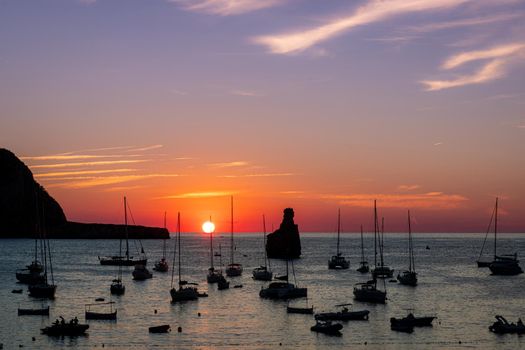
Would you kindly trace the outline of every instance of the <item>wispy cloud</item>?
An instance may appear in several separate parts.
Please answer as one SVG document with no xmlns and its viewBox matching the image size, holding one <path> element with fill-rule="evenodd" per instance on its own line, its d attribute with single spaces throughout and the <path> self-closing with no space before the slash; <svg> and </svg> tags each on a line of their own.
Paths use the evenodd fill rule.
<svg viewBox="0 0 525 350">
<path fill-rule="evenodd" d="M 525 48 L 525 44 L 521 43 L 513 43 L 511 44 L 498 46 L 490 48 L 484 50 L 472 51 L 464 52 L 453 56 L 446 60 L 442 65 L 442 69 L 446 70 L 455 68 L 469 62 L 479 60 L 485 59 L 489 59 L 513 56 Z"/>
<path fill-rule="evenodd" d="M 111 169 L 107 170 L 93 170 L 71 171 L 54 172 L 46 173 L 41 173 L 35 174 L 35 177 L 41 178 L 60 177 L 67 177 L 83 175 L 90 175 L 103 174 L 114 173 L 131 172 L 136 170 L 134 169 Z"/>
<path fill-rule="evenodd" d="M 249 163 L 245 161 L 231 161 L 233 162 L 229 162 L 213 163 L 208 165 L 210 166 L 219 168 L 223 168 L 238 167 L 247 166 Z"/>
<path fill-rule="evenodd" d="M 169 195 L 156 198 L 159 199 L 187 199 L 206 198 L 228 196 L 238 193 L 239 192 L 231 191 L 211 191 L 209 192 L 194 192 L 171 195 Z"/>
<path fill-rule="evenodd" d="M 454 69 L 470 62 L 481 60 L 490 60 L 478 70 L 468 75 L 462 75 L 453 79 L 445 80 L 425 80 L 421 82 L 427 91 L 435 91 L 455 87 L 488 82 L 505 76 L 508 67 L 514 58 L 525 53 L 525 43 L 514 43 L 492 47 L 484 50 L 470 51 L 465 52 L 454 55 L 448 59 L 442 64 L 441 68 L 445 70 Z"/>
<path fill-rule="evenodd" d="M 171 177 L 178 177 L 183 175 L 175 174 L 145 174 L 141 175 L 129 175 L 117 176 L 97 177 L 85 179 L 79 178 L 70 178 L 71 181 L 53 184 L 45 187 L 59 187 L 73 189 L 78 189 L 101 186 L 146 179 L 150 178 Z"/>
<path fill-rule="evenodd" d="M 232 96 L 233 95 L 247 97 L 259 97 L 263 96 L 262 94 L 254 91 L 244 90 L 235 90 L 231 91 Z"/>
<path fill-rule="evenodd" d="M 138 148 L 133 148 L 128 151 L 129 152 L 140 152 L 147 151 L 155 149 L 158 149 L 163 147 L 164 146 L 160 144 L 156 144 L 156 145 L 147 146 Z"/>
<path fill-rule="evenodd" d="M 420 186 L 418 185 L 400 185 L 396 188 L 400 191 L 412 191 L 420 188 Z"/>
<path fill-rule="evenodd" d="M 460 27 L 464 27 L 475 26 L 507 21 L 518 18 L 523 17 L 523 13 L 506 13 L 502 14 L 498 14 L 489 16 L 469 18 L 460 19 L 452 21 L 447 21 L 413 26 L 406 28 L 407 31 L 419 33 L 431 32 L 434 31 L 451 29 Z"/>
<path fill-rule="evenodd" d="M 373 200 L 377 199 L 379 206 L 383 208 L 411 208 L 434 209 L 452 209 L 457 208 L 469 199 L 459 194 L 445 194 L 441 192 L 429 192 L 418 194 L 363 194 L 341 195 L 324 195 L 322 198 L 336 200 L 342 205 L 357 207 L 372 207 Z"/>
<path fill-rule="evenodd" d="M 149 160 L 116 160 L 114 161 L 105 161 L 83 162 L 61 163 L 52 164 L 34 165 L 31 166 L 31 169 L 50 169 L 54 168 L 73 167 L 97 166 L 113 165 L 122 164 L 131 164 L 145 162 Z"/>
<path fill-rule="evenodd" d="M 434 145 L 432 146 L 436 146 L 435 147 L 443 145 L 443 142 L 436 142 L 432 144 Z"/>
<path fill-rule="evenodd" d="M 69 155 L 55 155 L 33 156 L 25 156 L 20 158 L 23 160 L 39 160 L 43 161 L 54 160 L 64 161 L 65 160 L 86 159 L 90 159 L 113 158 L 121 158 L 134 157 L 138 157 L 141 155 L 132 154 L 134 155 L 97 155 L 89 154 L 85 155 L 77 154 L 73 154 Z"/>
<path fill-rule="evenodd" d="M 184 9 L 191 11 L 224 16 L 237 15 L 255 11 L 275 6 L 284 3 L 286 0 L 168 0 L 170 2 L 182 5 Z"/>
<path fill-rule="evenodd" d="M 238 178 L 263 177 L 274 177 L 291 176 L 296 175 L 293 173 L 263 173 L 259 174 L 253 174 L 233 175 L 221 175 L 217 177 L 228 178 Z"/>
<path fill-rule="evenodd" d="M 333 20 L 325 24 L 306 30 L 283 34 L 260 36 L 253 39 L 255 43 L 263 45 L 267 47 L 271 53 L 278 54 L 289 54 L 301 52 L 321 42 L 328 40 L 353 28 L 375 22 L 384 20 L 393 16 L 416 12 L 439 10 L 451 8 L 458 6 L 471 0 L 400 0 L 382 1 L 374 0 L 360 7 L 350 15 L 345 17 Z"/>
</svg>

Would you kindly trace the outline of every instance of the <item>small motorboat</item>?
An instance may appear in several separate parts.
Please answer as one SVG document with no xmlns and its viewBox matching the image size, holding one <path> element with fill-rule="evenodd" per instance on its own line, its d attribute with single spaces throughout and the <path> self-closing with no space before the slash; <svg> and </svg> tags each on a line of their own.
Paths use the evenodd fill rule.
<svg viewBox="0 0 525 350">
<path fill-rule="evenodd" d="M 343 325 L 338 323 L 333 323 L 330 321 L 316 321 L 316 324 L 310 328 L 312 332 L 313 331 L 330 335 L 341 335 L 340 331 L 343 327 Z"/>
<path fill-rule="evenodd" d="M 16 273 L 16 279 L 17 279 L 19 283 L 26 284 L 30 285 L 41 284 L 45 282 L 45 276 L 40 272 L 42 271 L 36 271 L 27 269 L 23 269 L 21 270 L 17 270 Z"/>
<path fill-rule="evenodd" d="M 254 269 L 252 273 L 253 277 L 254 280 L 267 281 L 271 281 L 273 277 L 273 273 L 272 272 L 268 270 L 266 266 L 261 266 L 259 267 Z"/>
<path fill-rule="evenodd" d="M 161 325 L 159 326 L 155 326 L 149 327 L 149 333 L 166 333 L 170 331 L 170 325 Z"/>
<path fill-rule="evenodd" d="M 505 275 L 509 276 L 516 275 L 523 273 L 523 271 L 520 266 L 517 257 L 517 254 L 507 255 L 496 256 L 494 261 L 488 266 L 493 276 L 494 275 Z"/>
<path fill-rule="evenodd" d="M 391 326 L 391 330 L 397 331 L 399 332 L 412 333 L 414 329 L 414 325 L 411 321 L 407 321 L 405 318 L 401 319 L 397 319 L 393 317 L 390 320 Z"/>
<path fill-rule="evenodd" d="M 23 289 L 15 289 L 10 292 L 16 294 L 21 294 L 23 293 Z"/>
<path fill-rule="evenodd" d="M 117 320 L 117 310 L 113 310 L 113 304 L 116 302 L 107 302 L 105 303 L 85 304 L 85 319 L 88 320 Z M 102 305 L 107 305 L 111 306 L 109 312 L 95 312 L 91 311 L 91 307 L 93 306 L 97 307 Z"/>
<path fill-rule="evenodd" d="M 350 265 L 349 261 L 345 259 L 346 258 L 340 254 L 342 253 L 338 253 L 337 255 L 332 256 L 330 260 L 328 262 L 328 268 L 331 269 L 348 269 Z"/>
<path fill-rule="evenodd" d="M 212 283 L 218 283 L 222 277 L 223 278 L 224 278 L 221 270 L 218 270 L 213 267 L 210 267 L 208 270 L 207 278 L 207 282 L 211 284 Z"/>
<path fill-rule="evenodd" d="M 112 295 L 123 295 L 125 292 L 125 287 L 121 280 L 122 279 L 114 279 L 110 287 L 110 291 Z"/>
<path fill-rule="evenodd" d="M 402 274 L 398 274 L 397 279 L 398 280 L 400 284 L 411 286 L 417 286 L 418 279 L 417 278 L 417 273 L 414 271 L 403 271 L 403 273 Z"/>
<path fill-rule="evenodd" d="M 355 300 L 374 303 L 379 303 L 383 304 L 386 303 L 386 291 L 382 291 L 377 288 L 377 284 L 376 280 L 372 280 L 364 283 L 357 283 L 353 290 Z"/>
<path fill-rule="evenodd" d="M 42 284 L 30 285 L 28 288 L 29 294 L 31 297 L 42 298 L 54 299 L 57 286 L 52 284 L 44 283 Z"/>
<path fill-rule="evenodd" d="M 315 315 L 315 319 L 323 321 L 330 320 L 344 321 L 355 320 L 368 320 L 369 310 L 351 311 L 346 307 L 343 307 L 341 311 L 336 312 L 332 312 L 320 313 Z"/>
<path fill-rule="evenodd" d="M 411 322 L 414 326 L 415 327 L 431 327 L 432 325 L 433 320 L 436 319 L 436 316 L 426 316 L 418 317 L 414 316 L 411 312 L 406 317 L 401 319 L 402 320 L 406 322 Z"/>
<path fill-rule="evenodd" d="M 90 326 L 86 324 L 79 324 L 77 318 L 71 320 L 70 322 L 66 323 L 62 317 L 62 323 L 57 320 L 50 326 L 41 329 L 42 334 L 45 334 L 51 336 L 74 336 L 85 335 L 86 331 Z"/>
<path fill-rule="evenodd" d="M 522 319 L 518 319 L 517 323 L 509 323 L 503 316 L 498 315 L 494 317 L 498 320 L 488 327 L 490 331 L 497 334 L 505 334 L 510 333 L 525 334 L 525 326 L 521 320 Z"/>
<path fill-rule="evenodd" d="M 155 263 L 153 270 L 157 271 L 158 272 L 167 272 L 169 269 L 169 265 L 165 258 L 160 258 L 162 259 Z"/>
<path fill-rule="evenodd" d="M 287 313 L 302 314 L 313 314 L 313 306 L 311 307 L 295 307 L 287 306 Z"/>
<path fill-rule="evenodd" d="M 243 271 L 242 265 L 237 263 L 232 263 L 228 265 L 226 269 L 226 274 L 228 277 L 232 277 L 241 276 Z"/>
<path fill-rule="evenodd" d="M 49 316 L 49 306 L 48 306 L 44 308 L 32 309 L 18 308 L 18 316 L 29 315 L 38 315 Z"/>
<path fill-rule="evenodd" d="M 144 265 L 139 264 L 135 265 L 134 271 L 132 273 L 133 279 L 136 280 L 144 280 L 149 279 L 153 277 L 152 273 L 147 269 L 145 265 Z"/>
<path fill-rule="evenodd" d="M 286 282 L 271 282 L 267 288 L 262 288 L 259 293 L 260 297 L 264 298 L 273 299 L 288 299 L 306 297 L 307 295 L 307 288 L 297 288 L 294 284 Z"/>
<path fill-rule="evenodd" d="M 224 276 L 221 274 L 219 281 L 217 283 L 218 290 L 222 290 L 229 289 L 230 283 L 230 282 L 226 280 Z"/>
</svg>

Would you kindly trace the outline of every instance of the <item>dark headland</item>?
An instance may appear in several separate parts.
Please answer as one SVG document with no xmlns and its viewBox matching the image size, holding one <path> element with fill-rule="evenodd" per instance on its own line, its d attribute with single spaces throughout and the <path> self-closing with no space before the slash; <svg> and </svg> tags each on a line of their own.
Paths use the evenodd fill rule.
<svg viewBox="0 0 525 350">
<path fill-rule="evenodd" d="M 59 203 L 47 193 L 43 186 L 36 182 L 30 169 L 14 154 L 8 150 L 0 148 L 0 238 L 32 238 L 38 234 L 38 222 L 45 228 L 46 236 L 50 238 L 85 239 L 107 239 L 124 238 L 125 233 L 124 225 L 110 224 L 82 223 L 68 221 Z M 129 238 L 152 239 L 158 239 L 169 238 L 169 232 L 164 228 L 128 225 Z M 39 211 L 44 220 L 37 220 L 37 215 Z"/>
<path fill-rule="evenodd" d="M 292 208 L 286 208 L 284 210 L 282 222 L 277 230 L 272 233 L 268 234 L 266 247 L 268 258 L 288 259 L 295 259 L 300 257 L 301 253 L 301 245 L 298 227 L 298 225 L 294 223 L 294 212 Z"/>
</svg>

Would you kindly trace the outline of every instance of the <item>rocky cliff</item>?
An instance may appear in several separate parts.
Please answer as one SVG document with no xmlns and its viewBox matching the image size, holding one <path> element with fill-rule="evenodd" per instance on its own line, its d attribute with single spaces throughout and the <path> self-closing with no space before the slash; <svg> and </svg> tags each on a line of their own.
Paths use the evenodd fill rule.
<svg viewBox="0 0 525 350">
<path fill-rule="evenodd" d="M 301 245 L 298 227 L 294 222 L 294 212 L 292 208 L 286 208 L 284 211 L 283 219 L 278 230 L 277 230 L 272 233 L 268 234 L 266 247 L 268 258 L 291 259 L 299 258 L 301 254 Z"/>
<path fill-rule="evenodd" d="M 58 202 L 50 196 L 44 188 L 36 182 L 29 168 L 11 152 L 5 149 L 0 149 L 0 238 L 21 238 L 34 237 L 39 231 L 38 225 L 45 227 L 48 237 L 53 238 L 118 238 L 122 236 L 124 231 L 123 225 L 87 224 L 68 222 L 64 213 Z M 129 232 L 130 238 L 170 238 L 167 229 L 140 226 L 129 226 Z"/>
</svg>

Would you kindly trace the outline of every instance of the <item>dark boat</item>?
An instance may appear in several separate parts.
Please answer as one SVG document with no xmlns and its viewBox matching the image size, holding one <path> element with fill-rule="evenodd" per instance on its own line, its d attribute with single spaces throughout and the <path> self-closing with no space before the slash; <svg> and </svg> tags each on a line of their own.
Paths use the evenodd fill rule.
<svg viewBox="0 0 525 350">
<path fill-rule="evenodd" d="M 295 307 L 287 306 L 287 313 L 302 314 L 313 314 L 313 306 L 311 307 Z"/>
<path fill-rule="evenodd" d="M 234 260 L 234 252 L 235 248 L 234 243 L 234 238 L 233 231 L 234 233 L 233 218 L 233 195 L 231 198 L 231 235 L 230 250 L 230 254 L 231 260 L 225 271 L 228 277 L 232 277 L 241 276 L 243 271 L 243 266 L 239 263 L 235 263 Z"/>
<path fill-rule="evenodd" d="M 154 266 L 153 270 L 157 271 L 158 272 L 167 272 L 169 269 L 169 265 L 166 258 L 166 239 L 163 239 L 163 255 L 161 259 L 154 264 Z M 166 229 L 167 231 L 166 218 L 166 211 L 164 214 L 164 229 Z"/>
<path fill-rule="evenodd" d="M 213 234 L 215 227 L 211 220 L 211 215 L 210 220 L 203 224 L 203 230 L 210 235 L 210 267 L 208 268 L 208 272 L 206 278 L 208 283 L 212 284 L 217 283 L 223 278 L 222 271 L 221 269 L 216 269 L 214 266 L 214 256 L 221 256 L 220 254 L 216 255 L 213 252 Z"/>
<path fill-rule="evenodd" d="M 118 278 L 113 280 L 111 285 L 110 287 L 110 291 L 112 295 L 123 295 L 125 292 L 125 287 L 121 280 L 121 279 Z"/>
<path fill-rule="evenodd" d="M 101 265 L 122 266 L 129 266 L 142 265 L 147 266 L 147 259 L 143 248 L 140 239 L 139 242 L 141 249 L 139 258 L 130 256 L 129 251 L 129 236 L 127 228 L 128 225 L 127 218 L 128 207 L 126 197 L 124 197 L 125 238 L 126 246 L 125 257 L 120 254 L 117 256 L 98 257 L 99 261 Z"/>
<path fill-rule="evenodd" d="M 313 331 L 330 335 L 341 335 L 340 331 L 343 327 L 343 325 L 338 323 L 333 323 L 330 321 L 316 321 L 315 325 L 311 327 L 311 331 Z"/>
<path fill-rule="evenodd" d="M 224 290 L 229 289 L 230 286 L 230 282 L 226 280 L 226 278 L 221 274 L 219 279 L 217 283 L 217 286 L 218 290 Z"/>
<path fill-rule="evenodd" d="M 397 331 L 399 332 L 412 333 L 414 330 L 414 324 L 411 322 L 404 319 L 397 319 L 392 317 L 390 320 L 391 326 L 391 330 Z"/>
<path fill-rule="evenodd" d="M 361 257 L 360 266 L 357 270 L 358 272 L 363 273 L 368 273 L 369 271 L 369 267 L 368 263 L 365 258 L 364 251 L 363 229 L 362 225 L 361 224 L 360 230 L 361 236 Z"/>
<path fill-rule="evenodd" d="M 18 308 L 18 316 L 27 315 L 40 315 L 49 316 L 49 306 L 48 306 L 44 308 L 34 309 L 30 309 Z"/>
<path fill-rule="evenodd" d="M 374 246 L 375 248 L 374 263 L 374 267 L 371 272 L 374 279 L 379 278 L 392 278 L 393 276 L 394 270 L 384 264 L 384 218 L 382 218 L 381 231 L 379 231 L 379 227 L 377 213 L 376 201 L 374 199 L 374 209 L 375 223 L 374 236 L 375 242 Z M 377 259 L 377 246 L 379 246 L 380 260 L 378 263 Z"/>
<path fill-rule="evenodd" d="M 498 217 L 498 198 L 496 198 L 496 201 L 493 214 L 494 220 L 494 259 L 488 266 L 493 276 L 494 275 L 508 275 L 506 276 L 517 275 L 523 273 L 523 271 L 519 264 L 519 260 L 517 258 L 517 253 L 513 254 L 503 255 L 497 255 L 497 239 Z M 485 236 L 485 240 L 478 260 L 478 266 L 480 266 L 480 260 L 483 250 L 487 236 Z M 492 217 L 488 227 L 490 228 L 492 221 Z M 486 265 L 486 262 L 481 262 L 482 265 Z"/>
<path fill-rule="evenodd" d="M 68 323 L 61 322 L 60 324 L 58 320 L 52 325 L 41 329 L 42 334 L 45 334 L 51 336 L 76 336 L 85 335 L 86 330 L 90 327 L 86 324 L 78 324 L 76 321 L 72 320 Z"/>
<path fill-rule="evenodd" d="M 414 327 L 432 327 L 432 321 L 437 318 L 434 316 L 430 316 L 416 317 L 411 313 L 410 313 L 405 317 L 397 319 L 395 318 L 391 318 L 391 323 L 394 322 L 400 322 L 410 324 Z"/>
<path fill-rule="evenodd" d="M 263 215 L 263 239 L 264 261 L 264 266 L 261 265 L 260 267 L 256 268 L 252 271 L 252 275 L 254 280 L 267 281 L 271 281 L 273 277 L 273 273 L 270 269 L 269 262 L 267 255 L 266 248 L 266 232 L 265 215 Z"/>
<path fill-rule="evenodd" d="M 501 334 L 514 333 L 521 334 L 525 334 L 525 326 L 519 318 L 516 324 L 508 322 L 503 316 L 498 315 L 494 317 L 498 320 L 488 327 L 490 331 L 494 333 Z"/>
<path fill-rule="evenodd" d="M 379 303 L 383 304 L 386 303 L 386 291 L 382 291 L 377 288 L 377 280 L 373 279 L 375 280 L 368 281 L 364 283 L 357 283 L 355 287 L 353 292 L 355 300 L 366 302 L 375 303 Z"/>
<path fill-rule="evenodd" d="M 140 281 L 146 280 L 147 279 L 151 279 L 153 276 L 151 272 L 147 269 L 145 265 L 135 265 L 134 271 L 132 272 L 133 280 Z"/>
<path fill-rule="evenodd" d="M 170 325 L 161 325 L 159 326 L 155 326 L 149 327 L 149 333 L 166 333 L 170 331 Z"/>
<path fill-rule="evenodd" d="M 340 251 L 340 208 L 338 211 L 338 216 L 337 237 L 337 242 L 336 255 L 332 256 L 330 260 L 328 262 L 328 268 L 331 269 L 348 269 L 350 265 L 349 261 L 345 259 L 345 258 Z"/>
<path fill-rule="evenodd" d="M 113 306 L 114 302 L 108 302 L 106 303 L 85 304 L 85 319 L 88 320 L 117 320 L 117 310 L 113 311 Z M 95 312 L 91 311 L 91 306 L 95 306 L 97 307 L 102 305 L 110 305 L 110 312 L 102 313 L 104 312 Z"/>
<path fill-rule="evenodd" d="M 369 310 L 351 311 L 346 307 L 342 307 L 344 308 L 340 311 L 336 312 L 329 312 L 316 314 L 315 317 L 316 320 L 332 320 L 338 321 L 361 320 L 368 320 Z"/>
<path fill-rule="evenodd" d="M 408 238 L 409 266 L 408 270 L 402 272 L 402 273 L 398 274 L 397 279 L 400 284 L 411 286 L 417 286 L 418 279 L 417 278 L 417 274 L 415 270 L 415 262 L 413 248 L 413 243 L 412 239 L 411 226 L 410 211 L 408 211 Z"/>
<path fill-rule="evenodd" d="M 173 267 L 175 263 L 176 248 L 178 244 L 178 289 L 174 287 L 174 269 L 172 269 L 171 288 L 170 292 L 172 303 L 180 302 L 185 301 L 197 300 L 199 296 L 198 291 L 196 287 L 192 287 L 186 286 L 190 283 L 181 279 L 181 230 L 180 211 L 177 217 L 177 239 L 175 242 L 173 258 Z"/>
<path fill-rule="evenodd" d="M 270 283 L 267 288 L 261 288 L 259 295 L 261 298 L 274 299 L 283 299 L 283 300 L 296 298 L 307 297 L 307 288 L 300 288 L 293 284 L 289 282 L 288 277 L 289 275 L 288 270 L 289 262 L 290 261 L 286 260 L 286 281 L 272 282 Z M 292 262 L 292 272 L 293 270 L 293 260 Z"/>
</svg>

